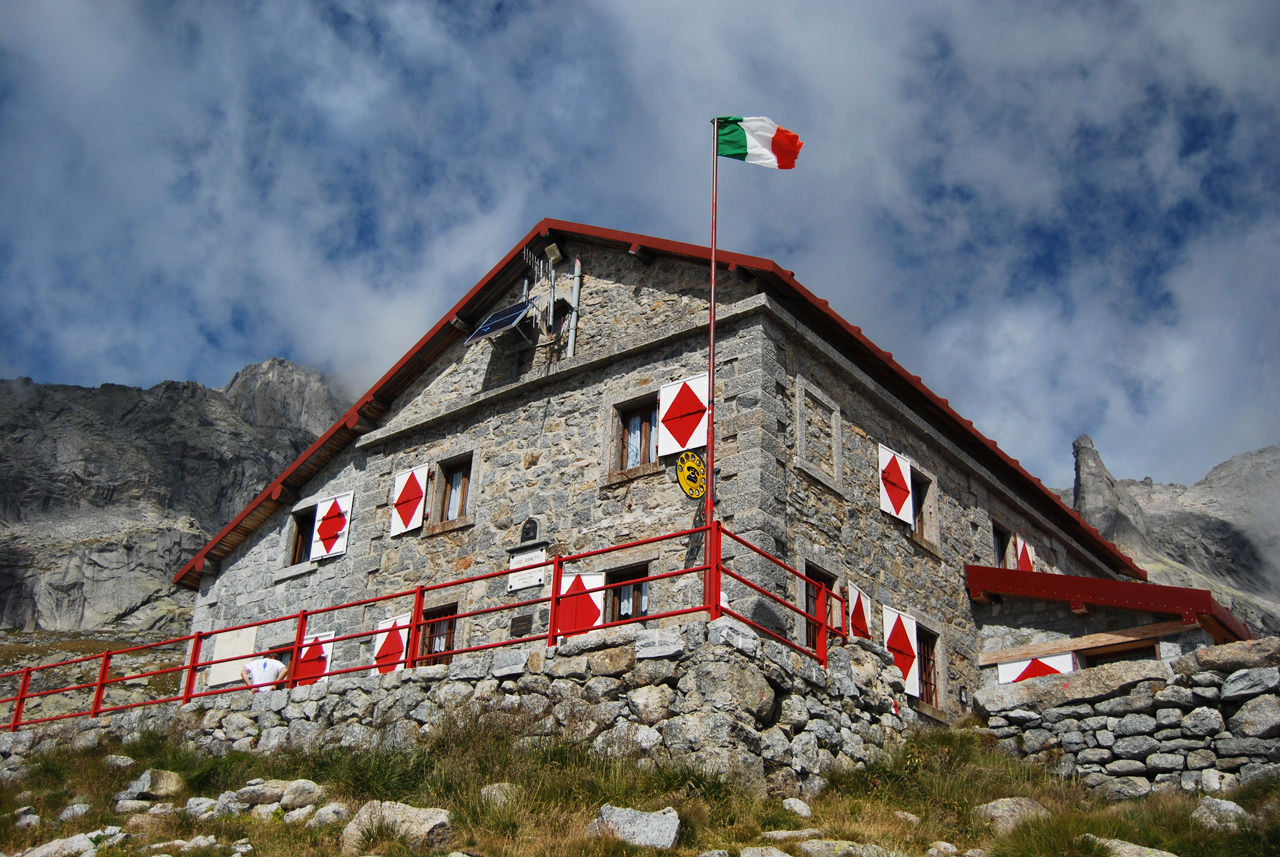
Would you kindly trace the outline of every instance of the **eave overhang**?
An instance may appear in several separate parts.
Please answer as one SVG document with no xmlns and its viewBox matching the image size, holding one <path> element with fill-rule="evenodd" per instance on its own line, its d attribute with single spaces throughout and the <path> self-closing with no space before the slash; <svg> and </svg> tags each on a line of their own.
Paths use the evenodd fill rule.
<svg viewBox="0 0 1280 857">
<path fill-rule="evenodd" d="M 1253 634 L 1206 590 L 1149 583 L 1015 570 L 977 565 L 965 565 L 966 583 L 971 600 L 989 602 L 995 595 L 1064 602 L 1075 612 L 1082 613 L 1093 607 L 1117 608 L 1180 617 L 1185 624 L 1199 623 L 1220 643 L 1253 638 Z"/>
</svg>

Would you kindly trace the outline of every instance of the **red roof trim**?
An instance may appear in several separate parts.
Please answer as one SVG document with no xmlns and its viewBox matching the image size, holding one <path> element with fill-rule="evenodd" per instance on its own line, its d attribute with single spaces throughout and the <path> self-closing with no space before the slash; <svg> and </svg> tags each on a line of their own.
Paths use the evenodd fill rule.
<svg viewBox="0 0 1280 857">
<path fill-rule="evenodd" d="M 417 377 L 434 349 L 443 348 L 460 332 L 450 323 L 462 313 L 483 309 L 485 294 L 532 240 L 558 232 L 629 250 L 636 247 L 687 261 L 710 263 L 710 251 L 707 247 L 555 219 L 543 219 L 438 321 L 357 403 L 226 526 L 175 575 L 173 582 L 195 588 L 207 559 L 221 559 L 237 546 L 258 526 L 250 521 L 257 514 L 269 515 L 280 502 L 282 489 L 299 489 L 311 475 L 357 438 L 360 419 L 378 420 L 393 400 Z M 889 376 L 910 388 L 934 411 L 1040 492 L 1041 499 L 1083 533 L 1084 537 L 1122 573 L 1145 581 L 1147 574 L 995 444 L 951 408 L 948 402 L 930 391 L 918 376 L 912 375 L 866 337 L 859 328 L 847 322 L 795 279 L 794 274 L 766 258 L 718 250 L 717 263 L 729 269 L 743 268 L 771 276 L 855 342 L 858 348 L 887 368 Z"/>
<path fill-rule="evenodd" d="M 1216 601 L 1209 590 L 1137 582 L 1023 571 L 976 565 L 965 565 L 966 585 L 973 600 L 986 600 L 988 594 L 995 594 L 1067 602 L 1074 610 L 1089 606 L 1110 607 L 1181 616 L 1188 624 L 1200 619 L 1219 642 L 1252 639 L 1252 633 L 1223 606 Z"/>
</svg>

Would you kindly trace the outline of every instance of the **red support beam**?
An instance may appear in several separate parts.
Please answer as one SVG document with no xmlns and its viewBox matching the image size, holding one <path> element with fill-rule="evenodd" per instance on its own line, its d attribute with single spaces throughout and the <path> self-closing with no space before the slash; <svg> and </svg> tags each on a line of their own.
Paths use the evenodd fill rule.
<svg viewBox="0 0 1280 857">
<path fill-rule="evenodd" d="M 1253 639 L 1253 634 L 1214 599 L 1210 590 L 1169 586 L 1149 583 L 1023 571 L 985 566 L 965 565 L 966 583 L 971 600 L 989 602 L 991 594 L 1066 602 L 1074 613 L 1086 613 L 1090 607 L 1107 607 L 1178 616 L 1187 624 L 1200 620 L 1218 642 Z"/>
</svg>

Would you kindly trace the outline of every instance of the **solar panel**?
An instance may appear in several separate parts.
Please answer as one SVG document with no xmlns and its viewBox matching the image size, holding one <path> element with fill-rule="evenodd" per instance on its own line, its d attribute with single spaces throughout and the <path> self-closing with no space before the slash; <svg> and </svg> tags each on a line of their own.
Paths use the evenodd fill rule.
<svg viewBox="0 0 1280 857">
<path fill-rule="evenodd" d="M 465 345 L 510 329 L 516 326 L 530 311 L 534 307 L 535 300 L 526 300 L 511 306 L 500 309 L 488 316 L 475 330 L 467 340 Z"/>
</svg>

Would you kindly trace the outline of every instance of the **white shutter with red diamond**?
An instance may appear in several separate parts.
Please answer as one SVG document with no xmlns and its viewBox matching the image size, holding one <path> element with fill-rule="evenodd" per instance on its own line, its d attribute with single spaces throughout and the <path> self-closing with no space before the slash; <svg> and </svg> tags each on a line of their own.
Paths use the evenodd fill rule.
<svg viewBox="0 0 1280 857">
<path fill-rule="evenodd" d="M 848 595 L 850 606 L 850 634 L 856 637 L 866 639 L 872 639 L 871 626 L 871 603 L 867 594 L 855 587 L 850 587 Z"/>
<path fill-rule="evenodd" d="M 705 446 L 707 441 L 708 389 L 707 374 L 700 375 L 665 385 L 659 390 L 657 455 L 663 456 L 681 451 Z"/>
<path fill-rule="evenodd" d="M 883 606 L 883 627 L 886 647 L 893 656 L 895 665 L 903 675 L 906 693 L 917 698 L 920 694 L 918 654 L 916 623 L 914 619 L 887 606 Z"/>
<path fill-rule="evenodd" d="M 1074 657 L 1070 652 L 999 664 L 997 668 L 999 683 L 1004 684 L 1019 682 L 1029 678 L 1074 672 Z"/>
<path fill-rule="evenodd" d="M 374 674 L 383 674 L 402 670 L 405 665 L 405 653 L 407 648 L 409 627 L 411 618 L 410 614 L 404 614 L 381 621 L 377 627 L 377 632 L 374 637 Z"/>
<path fill-rule="evenodd" d="M 305 637 L 298 662 L 290 665 L 289 678 L 301 686 L 314 684 L 320 681 L 327 681 L 328 676 L 324 674 L 331 670 L 334 632 L 326 632 Z"/>
<path fill-rule="evenodd" d="M 604 620 L 604 591 L 597 588 L 605 586 L 605 576 L 601 574 L 583 574 L 579 575 L 564 575 L 561 582 L 561 595 L 557 607 L 557 632 L 566 635 L 583 632 L 593 627 L 599 626 Z M 599 591 L 588 592 L 594 589 Z"/>
<path fill-rule="evenodd" d="M 393 481 L 392 502 L 392 510 L 390 524 L 390 535 L 395 536 L 418 528 L 423 524 L 429 466 L 424 466 L 396 474 Z"/>
<path fill-rule="evenodd" d="M 914 524 L 914 506 L 911 493 L 911 466 L 910 461 L 883 445 L 879 445 L 879 487 L 880 509 L 910 524 Z"/>
<path fill-rule="evenodd" d="M 1011 541 L 1011 549 L 1013 553 L 1010 567 L 1023 571 L 1035 571 L 1035 550 L 1021 535 L 1014 535 Z"/>
<path fill-rule="evenodd" d="M 322 500 L 317 503 L 310 558 L 314 560 L 345 553 L 350 525 L 350 518 L 353 496 L 353 491 L 344 494 Z"/>
</svg>

